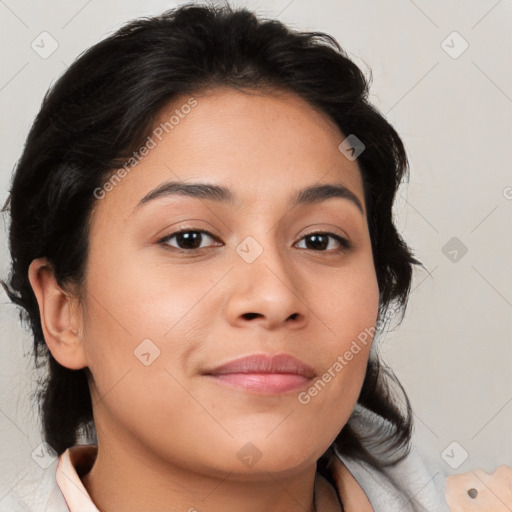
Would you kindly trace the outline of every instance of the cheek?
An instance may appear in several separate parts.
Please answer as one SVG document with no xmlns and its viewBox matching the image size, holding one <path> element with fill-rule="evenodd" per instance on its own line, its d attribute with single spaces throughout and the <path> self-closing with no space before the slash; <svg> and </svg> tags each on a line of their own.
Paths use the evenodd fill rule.
<svg viewBox="0 0 512 512">
<path fill-rule="evenodd" d="M 90 324 L 100 325 L 106 334 L 116 333 L 134 343 L 147 338 L 160 338 L 166 335 L 180 319 L 184 317 L 201 296 L 201 290 L 207 286 L 198 280 L 185 279 L 183 271 L 177 266 L 172 268 L 161 263 L 149 262 L 137 256 L 133 247 L 128 247 L 124 252 L 117 247 L 90 260 L 90 277 L 88 283 L 91 309 L 96 317 L 90 319 Z"/>
<path fill-rule="evenodd" d="M 323 293 L 312 295 L 315 299 L 310 308 L 317 313 L 321 321 L 317 323 L 321 332 L 318 337 L 321 348 L 322 371 L 311 385 L 298 399 L 303 406 L 311 409 L 313 415 L 329 412 L 331 420 L 325 424 L 325 428 L 331 430 L 331 434 L 335 436 L 349 417 L 357 400 L 365 376 L 368 359 L 375 331 L 379 302 L 379 291 L 372 258 L 362 258 L 356 264 L 337 274 L 336 278 L 324 280 Z"/>
<path fill-rule="evenodd" d="M 123 378 L 128 371 L 154 368 L 153 363 L 147 367 L 143 363 L 155 360 L 155 366 L 174 368 L 181 362 L 186 360 L 186 352 L 199 341 L 191 339 L 190 333 L 196 332 L 197 306 L 216 281 L 211 272 L 203 279 L 198 271 L 193 279 L 179 267 L 158 263 L 146 264 L 139 259 L 128 257 L 129 251 L 115 250 L 120 247 L 113 243 L 111 249 L 89 259 L 90 270 L 87 285 L 87 313 L 84 331 L 89 365 L 100 393 L 104 393 Z M 157 390 L 162 383 L 154 383 Z M 146 376 L 155 377 L 146 370 Z M 166 379 L 160 375 L 158 379 Z"/>
<path fill-rule="evenodd" d="M 322 346 L 330 356 L 341 354 L 350 347 L 352 341 L 359 337 L 366 340 L 369 346 L 372 340 L 368 333 L 375 325 L 377 320 L 379 304 L 379 290 L 371 252 L 356 257 L 344 267 L 332 273 L 323 275 L 316 273 L 314 281 L 310 281 L 308 295 L 308 304 L 314 314 L 313 317 L 318 318 L 319 334 Z M 365 353 L 363 344 L 361 354 Z M 332 363 L 332 361 L 324 361 L 325 364 Z"/>
</svg>

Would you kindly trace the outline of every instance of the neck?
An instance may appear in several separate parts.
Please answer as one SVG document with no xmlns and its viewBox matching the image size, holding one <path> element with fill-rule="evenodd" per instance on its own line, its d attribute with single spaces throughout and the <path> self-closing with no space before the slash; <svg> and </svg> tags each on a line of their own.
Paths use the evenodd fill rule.
<svg viewBox="0 0 512 512">
<path fill-rule="evenodd" d="M 146 510 L 195 512 L 203 510 L 210 512 L 267 512 L 315 512 L 314 495 L 316 464 L 291 475 L 284 476 L 266 472 L 250 475 L 210 471 L 195 471 L 185 465 L 175 464 L 163 459 L 149 450 L 120 436 L 103 443 L 98 431 L 98 453 L 92 469 L 81 478 L 95 505 L 103 512 L 132 512 Z M 107 446 L 109 450 L 103 450 L 102 446 Z"/>
</svg>

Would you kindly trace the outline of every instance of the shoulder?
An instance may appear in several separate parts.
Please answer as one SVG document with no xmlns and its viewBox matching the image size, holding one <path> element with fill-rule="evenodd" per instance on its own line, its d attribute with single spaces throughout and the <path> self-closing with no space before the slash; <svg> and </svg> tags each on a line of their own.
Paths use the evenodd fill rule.
<svg viewBox="0 0 512 512">
<path fill-rule="evenodd" d="M 43 469 L 34 463 L 10 481 L 5 483 L 0 490 L 0 512 L 69 512 L 64 498 L 56 481 L 56 470 L 57 460 L 48 467 Z"/>
</svg>

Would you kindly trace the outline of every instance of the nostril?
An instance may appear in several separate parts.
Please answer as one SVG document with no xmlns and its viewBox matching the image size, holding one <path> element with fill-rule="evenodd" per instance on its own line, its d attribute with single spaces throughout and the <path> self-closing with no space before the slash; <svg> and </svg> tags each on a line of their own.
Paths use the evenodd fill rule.
<svg viewBox="0 0 512 512">
<path fill-rule="evenodd" d="M 260 315 L 256 313 L 247 313 L 243 315 L 246 319 L 250 319 L 249 320 L 254 318 Z"/>
</svg>

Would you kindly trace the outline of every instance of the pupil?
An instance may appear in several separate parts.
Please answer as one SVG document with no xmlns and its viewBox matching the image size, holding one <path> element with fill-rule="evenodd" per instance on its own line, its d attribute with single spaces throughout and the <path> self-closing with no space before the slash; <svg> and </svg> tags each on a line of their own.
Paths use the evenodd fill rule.
<svg viewBox="0 0 512 512">
<path fill-rule="evenodd" d="M 320 249 L 325 249 L 327 245 L 326 242 L 327 238 L 323 235 L 317 235 L 310 235 L 309 239 L 313 241 L 313 248 Z M 319 239 L 323 239 L 323 243 L 319 243 L 318 241 Z"/>
<path fill-rule="evenodd" d="M 195 249 L 200 247 L 200 238 L 201 234 L 197 232 L 184 232 L 186 233 L 181 233 L 177 235 L 178 243 L 180 246 L 185 244 L 185 248 L 191 249 Z"/>
</svg>

